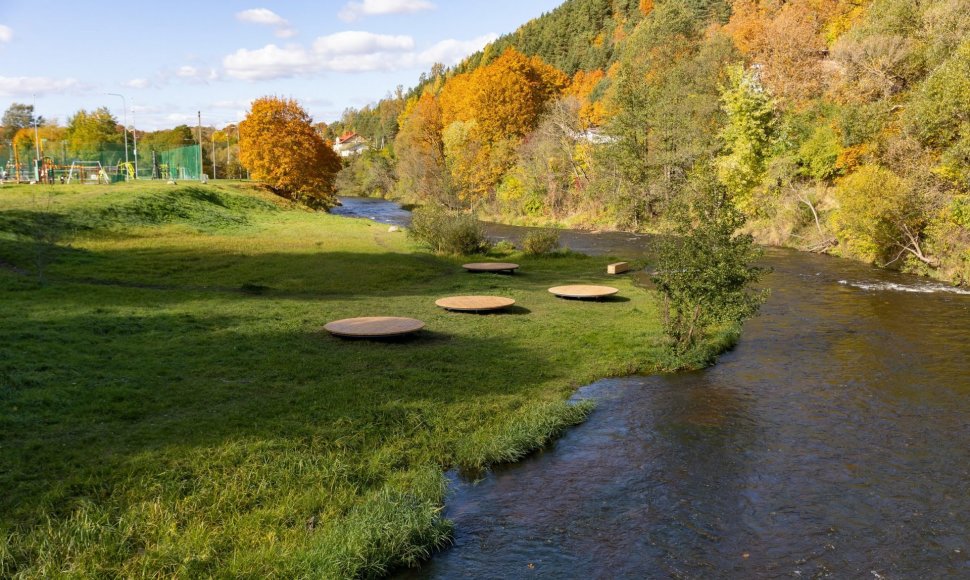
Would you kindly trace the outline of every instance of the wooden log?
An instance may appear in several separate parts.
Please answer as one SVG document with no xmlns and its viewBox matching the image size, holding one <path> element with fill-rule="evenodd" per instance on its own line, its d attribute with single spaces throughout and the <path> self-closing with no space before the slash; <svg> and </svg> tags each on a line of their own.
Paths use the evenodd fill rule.
<svg viewBox="0 0 970 580">
<path fill-rule="evenodd" d="M 607 274 L 618 274 L 626 272 L 630 270 L 630 266 L 628 262 L 620 262 L 616 263 L 610 264 L 607 267 Z"/>
</svg>

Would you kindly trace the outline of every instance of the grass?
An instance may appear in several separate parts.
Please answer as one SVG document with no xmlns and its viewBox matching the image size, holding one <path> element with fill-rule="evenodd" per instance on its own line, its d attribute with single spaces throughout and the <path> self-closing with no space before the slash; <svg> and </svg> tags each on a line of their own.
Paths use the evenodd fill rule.
<svg viewBox="0 0 970 580">
<path fill-rule="evenodd" d="M 609 278 L 621 291 L 621 300 L 593 303 L 557 300 L 545 290 L 556 283 L 599 282 L 609 260 L 574 255 L 500 256 L 523 264 L 516 276 L 466 274 L 459 259 L 435 257 L 379 224 L 306 211 L 241 184 L 223 183 L 199 187 L 143 183 L 107 186 L 3 186 L 0 195 L 0 419 L 0 577 L 98 576 L 373 577 L 399 566 L 414 565 L 448 540 L 451 525 L 439 514 L 446 497 L 444 470 L 453 467 L 476 469 L 522 457 L 586 416 L 590 407 L 564 403 L 576 387 L 601 377 L 652 369 L 660 361 L 658 320 L 651 297 L 627 278 Z M 409 341 L 342 341 L 320 331 L 329 320 L 379 313 L 424 319 L 428 329 Z M 438 296 L 491 292 L 516 298 L 518 307 L 506 314 L 474 315 L 445 312 L 433 306 Z"/>
</svg>

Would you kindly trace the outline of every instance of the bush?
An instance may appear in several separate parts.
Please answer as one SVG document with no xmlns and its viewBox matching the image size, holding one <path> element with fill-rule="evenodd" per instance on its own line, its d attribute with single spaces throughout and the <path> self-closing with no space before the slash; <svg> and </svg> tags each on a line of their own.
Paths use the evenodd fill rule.
<svg viewBox="0 0 970 580">
<path fill-rule="evenodd" d="M 465 255 L 486 252 L 489 248 L 490 244 L 485 236 L 484 228 L 481 223 L 474 215 L 434 206 L 425 206 L 415 210 L 412 215 L 412 222 L 408 232 L 409 237 L 423 243 L 439 254 Z"/>
<path fill-rule="evenodd" d="M 540 255 L 552 252 L 560 247 L 560 233 L 555 230 L 533 230 L 526 235 L 523 241 L 522 247 L 524 252 L 531 255 Z"/>
</svg>

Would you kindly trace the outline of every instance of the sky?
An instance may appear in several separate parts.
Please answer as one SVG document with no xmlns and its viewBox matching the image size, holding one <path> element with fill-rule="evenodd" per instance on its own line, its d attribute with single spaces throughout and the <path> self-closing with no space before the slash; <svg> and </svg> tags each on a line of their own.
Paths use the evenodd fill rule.
<svg viewBox="0 0 970 580">
<path fill-rule="evenodd" d="M 14 102 L 35 104 L 36 113 L 63 124 L 78 110 L 107 106 L 118 120 L 143 132 L 184 124 L 195 125 L 198 110 L 202 112 L 202 125 L 220 127 L 242 120 L 252 100 L 267 95 L 295 98 L 318 121 L 336 121 L 344 109 L 374 103 L 400 85 L 409 88 L 437 61 L 451 66 L 495 38 L 556 7 L 563 0 L 338 0 L 274 2 L 250 2 L 210 0 L 150 2 L 104 0 L 86 4 L 60 0 L 38 1 L 0 0 L 0 112 Z"/>
</svg>

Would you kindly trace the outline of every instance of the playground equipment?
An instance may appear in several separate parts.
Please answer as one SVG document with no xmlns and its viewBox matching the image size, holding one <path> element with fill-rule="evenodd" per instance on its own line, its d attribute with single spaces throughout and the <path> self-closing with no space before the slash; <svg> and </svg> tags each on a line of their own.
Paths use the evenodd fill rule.
<svg viewBox="0 0 970 580">
<path fill-rule="evenodd" d="M 99 161 L 73 161 L 70 167 L 66 182 L 70 184 L 74 178 L 78 179 L 80 183 L 107 184 L 111 182 L 105 169 Z"/>
</svg>

